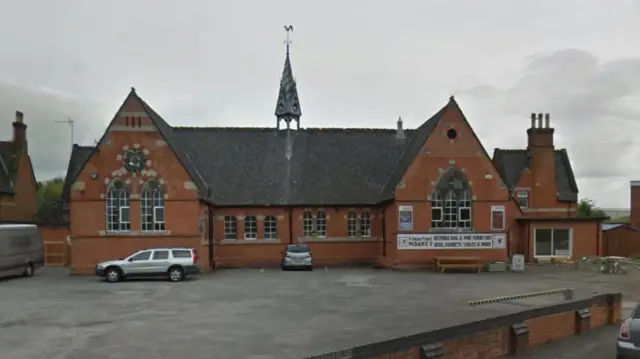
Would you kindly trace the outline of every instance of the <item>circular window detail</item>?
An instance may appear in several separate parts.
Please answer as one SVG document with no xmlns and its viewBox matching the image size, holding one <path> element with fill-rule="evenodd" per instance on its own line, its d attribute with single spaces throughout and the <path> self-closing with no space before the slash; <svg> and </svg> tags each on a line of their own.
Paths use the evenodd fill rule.
<svg viewBox="0 0 640 359">
<path fill-rule="evenodd" d="M 452 128 L 447 131 L 447 137 L 452 140 L 456 138 L 457 136 L 457 131 L 454 129 Z"/>
</svg>

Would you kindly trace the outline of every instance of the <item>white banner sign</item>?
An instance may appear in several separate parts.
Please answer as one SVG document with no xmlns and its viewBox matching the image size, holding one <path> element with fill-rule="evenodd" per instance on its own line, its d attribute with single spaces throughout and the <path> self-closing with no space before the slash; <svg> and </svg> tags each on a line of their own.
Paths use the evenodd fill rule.
<svg viewBox="0 0 640 359">
<path fill-rule="evenodd" d="M 506 234 L 502 233 L 469 233 L 441 234 L 432 233 L 428 234 L 397 234 L 397 248 L 401 250 L 409 250 L 413 249 L 424 250 L 455 249 L 504 249 L 506 246 Z"/>
</svg>

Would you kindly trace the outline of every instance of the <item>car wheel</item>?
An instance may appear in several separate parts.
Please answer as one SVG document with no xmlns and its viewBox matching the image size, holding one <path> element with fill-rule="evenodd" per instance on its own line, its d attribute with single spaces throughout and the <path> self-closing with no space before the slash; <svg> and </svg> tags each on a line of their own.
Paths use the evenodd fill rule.
<svg viewBox="0 0 640 359">
<path fill-rule="evenodd" d="M 110 268 L 106 270 L 105 275 L 105 279 L 110 283 L 114 283 L 120 281 L 122 278 L 120 271 L 116 268 Z"/>
<path fill-rule="evenodd" d="M 312 266 L 308 266 L 310 267 L 307 267 L 307 271 L 313 271 L 313 267 Z"/>
<path fill-rule="evenodd" d="M 184 279 L 184 274 L 183 270 L 179 267 L 174 267 L 169 269 L 168 276 L 170 281 L 175 282 L 179 282 Z"/>
<path fill-rule="evenodd" d="M 28 264 L 23 273 L 23 276 L 26 277 L 32 277 L 34 274 L 34 268 L 33 264 Z"/>
</svg>

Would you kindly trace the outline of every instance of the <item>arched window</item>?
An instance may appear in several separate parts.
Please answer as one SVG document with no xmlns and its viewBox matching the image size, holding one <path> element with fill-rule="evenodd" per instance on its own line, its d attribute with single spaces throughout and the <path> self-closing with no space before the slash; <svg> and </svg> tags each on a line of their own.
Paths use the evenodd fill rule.
<svg viewBox="0 0 640 359">
<path fill-rule="evenodd" d="M 155 231 L 165 231 L 165 214 L 164 195 L 159 183 L 156 180 L 152 179 L 145 184 L 141 193 L 141 229 L 146 232 Z"/>
<path fill-rule="evenodd" d="M 277 239 L 277 221 L 276 216 L 272 215 L 267 215 L 264 220 L 263 227 L 264 225 L 264 238 L 268 240 L 273 240 Z"/>
<path fill-rule="evenodd" d="M 118 179 L 112 181 L 108 189 L 105 201 L 106 213 L 106 230 L 110 232 L 115 232 L 130 231 L 130 196 L 122 181 Z"/>
<path fill-rule="evenodd" d="M 358 219 L 356 214 L 355 211 L 349 211 L 347 219 L 347 224 L 348 236 L 351 237 L 356 237 L 358 234 Z"/>
<path fill-rule="evenodd" d="M 314 221 L 312 213 L 309 211 L 305 211 L 303 215 L 302 221 L 303 227 L 303 236 L 308 237 L 313 235 L 314 227 Z"/>
<path fill-rule="evenodd" d="M 371 223 L 370 214 L 368 211 L 364 211 L 361 216 L 360 225 L 360 235 L 364 237 L 370 237 L 371 235 Z"/>
<path fill-rule="evenodd" d="M 326 237 L 327 228 L 327 224 L 326 213 L 322 210 L 318 210 L 316 217 L 316 236 L 319 237 Z"/>
<path fill-rule="evenodd" d="M 256 240 L 257 238 L 257 217 L 252 215 L 249 215 L 244 218 L 244 227 L 245 231 L 244 234 L 244 238 L 247 240 Z"/>
<path fill-rule="evenodd" d="M 432 207 L 431 216 L 431 222 L 432 228 L 453 229 L 470 229 L 472 226 L 472 197 L 469 185 L 463 175 L 456 169 L 451 169 L 441 177 L 431 197 L 431 203 Z"/>
</svg>

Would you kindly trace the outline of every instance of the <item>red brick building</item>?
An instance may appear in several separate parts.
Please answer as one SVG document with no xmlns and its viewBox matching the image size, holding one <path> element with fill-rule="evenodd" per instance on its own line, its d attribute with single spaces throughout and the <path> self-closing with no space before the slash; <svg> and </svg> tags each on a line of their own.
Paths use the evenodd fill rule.
<svg viewBox="0 0 640 359">
<path fill-rule="evenodd" d="M 17 111 L 12 125 L 13 129 L 13 136 L 11 140 L 7 141 L 0 141 L 0 221 L 31 221 L 36 219 L 37 215 L 37 204 L 36 197 L 37 185 L 28 151 L 27 140 L 27 126 L 24 122 L 24 118 L 22 113 Z"/>
<path fill-rule="evenodd" d="M 74 146 L 63 194 L 71 225 L 71 255 L 73 272 L 89 273 L 97 261 L 123 256 L 142 247 L 178 245 L 197 246 L 204 266 L 255 266 L 278 265 L 283 244 L 304 242 L 311 246 L 317 264 L 365 264 L 392 266 L 418 266 L 430 263 L 434 255 L 474 255 L 486 260 L 508 260 L 511 253 L 525 253 L 526 259 L 594 255 L 603 251 L 598 219 L 583 220 L 575 217 L 578 191 L 566 150 L 555 150 L 548 116 L 533 115 L 526 150 L 495 150 L 493 159 L 488 155 L 453 97 L 435 115 L 415 130 L 404 129 L 400 119 L 396 129 L 303 128 L 301 104 L 287 51 L 275 112 L 276 125 L 272 128 L 172 127 L 132 89 L 95 147 Z"/>
</svg>

